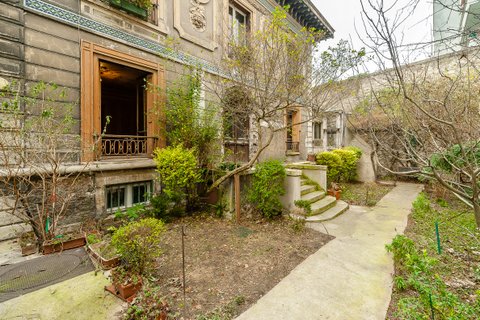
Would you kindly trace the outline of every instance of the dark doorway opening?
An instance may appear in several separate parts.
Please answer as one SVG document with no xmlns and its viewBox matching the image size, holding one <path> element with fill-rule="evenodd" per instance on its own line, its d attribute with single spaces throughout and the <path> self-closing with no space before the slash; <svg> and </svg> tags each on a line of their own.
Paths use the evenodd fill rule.
<svg viewBox="0 0 480 320">
<path fill-rule="evenodd" d="M 147 134 L 146 121 L 147 117 L 146 106 L 146 86 L 148 78 L 151 73 L 108 61 L 100 60 L 101 102 L 101 126 L 105 131 L 102 137 L 102 156 L 136 156 L 146 154 L 147 142 Z M 107 118 L 111 119 L 107 125 Z"/>
</svg>

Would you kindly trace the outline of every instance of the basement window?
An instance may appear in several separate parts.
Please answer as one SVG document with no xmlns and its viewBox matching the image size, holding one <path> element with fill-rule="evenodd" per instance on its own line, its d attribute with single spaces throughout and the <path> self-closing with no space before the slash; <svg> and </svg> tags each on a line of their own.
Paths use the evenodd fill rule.
<svg viewBox="0 0 480 320">
<path fill-rule="evenodd" d="M 111 212 L 116 210 L 123 209 L 130 207 L 137 204 L 144 204 L 148 203 L 150 195 L 153 190 L 153 181 L 142 181 L 133 183 L 113 185 L 106 186 L 105 193 L 106 198 L 105 201 L 107 211 Z"/>
</svg>

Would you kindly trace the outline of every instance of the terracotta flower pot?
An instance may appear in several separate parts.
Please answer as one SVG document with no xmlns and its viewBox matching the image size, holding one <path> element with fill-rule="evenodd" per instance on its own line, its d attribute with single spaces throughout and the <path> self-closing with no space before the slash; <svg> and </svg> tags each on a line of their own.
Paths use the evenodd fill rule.
<svg viewBox="0 0 480 320">
<path fill-rule="evenodd" d="M 119 265 L 120 261 L 119 257 L 118 255 L 114 257 L 110 258 L 102 256 L 101 252 L 98 247 L 96 243 L 92 245 L 87 245 L 87 250 L 95 261 L 96 261 L 101 265 L 102 269 L 107 270 L 115 267 Z"/>
<path fill-rule="evenodd" d="M 86 240 L 84 236 L 78 236 L 78 237 L 67 239 L 69 240 L 63 240 L 62 238 L 46 241 L 43 243 L 42 248 L 43 254 L 50 254 L 55 252 L 59 252 L 84 246 L 86 244 Z"/>
<path fill-rule="evenodd" d="M 137 282 L 128 281 L 127 283 L 114 282 L 110 285 L 105 287 L 105 291 L 106 290 L 115 295 L 121 299 L 125 301 L 131 302 L 135 297 L 137 292 L 141 289 L 143 284 L 141 278 L 139 278 Z"/>
<path fill-rule="evenodd" d="M 312 162 L 316 162 L 316 155 L 314 154 L 308 154 L 307 157 L 307 161 Z"/>
<path fill-rule="evenodd" d="M 335 200 L 340 200 L 341 196 L 341 190 L 338 190 L 328 189 L 327 192 L 328 195 L 333 196 L 337 199 Z"/>
</svg>

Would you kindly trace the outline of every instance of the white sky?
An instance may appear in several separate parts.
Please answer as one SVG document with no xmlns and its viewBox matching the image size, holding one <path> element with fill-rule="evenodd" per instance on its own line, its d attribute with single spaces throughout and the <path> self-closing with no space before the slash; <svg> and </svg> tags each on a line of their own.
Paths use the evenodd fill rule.
<svg viewBox="0 0 480 320">
<path fill-rule="evenodd" d="M 358 49 L 364 46 L 360 38 L 366 39 L 366 35 L 362 21 L 362 8 L 359 0 L 311 0 L 335 30 L 334 38 L 323 42 L 320 48 L 324 50 L 330 46 L 334 46 L 341 39 L 345 39 L 352 43 L 354 49 Z M 404 27 L 400 31 L 396 37 L 403 37 L 402 44 L 404 45 L 421 42 L 430 42 L 432 37 L 432 15 L 433 11 L 432 4 L 432 0 L 397 0 L 394 9 L 391 13 L 397 12 L 401 8 L 414 1 L 418 1 L 418 5 L 405 21 Z M 420 55 L 417 49 L 415 57 L 410 56 L 409 60 L 417 60 L 429 53 L 422 52 Z M 384 0 L 385 7 L 394 3 L 394 0 Z M 368 0 L 363 0 L 365 7 L 368 7 Z M 404 47 L 403 51 L 409 50 L 410 52 L 412 47 Z M 369 0 L 374 3 L 381 0 Z M 360 33 L 360 37 L 356 34 Z"/>
</svg>

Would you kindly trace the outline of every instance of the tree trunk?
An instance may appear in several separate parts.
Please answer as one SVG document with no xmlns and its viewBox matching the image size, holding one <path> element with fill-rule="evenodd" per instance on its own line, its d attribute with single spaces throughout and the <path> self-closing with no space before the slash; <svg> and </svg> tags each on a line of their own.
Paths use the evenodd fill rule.
<svg viewBox="0 0 480 320">
<path fill-rule="evenodd" d="M 473 206 L 475 219 L 477 227 L 477 229 L 480 229 L 480 204 L 479 206 L 478 201 L 473 201 Z"/>
</svg>

